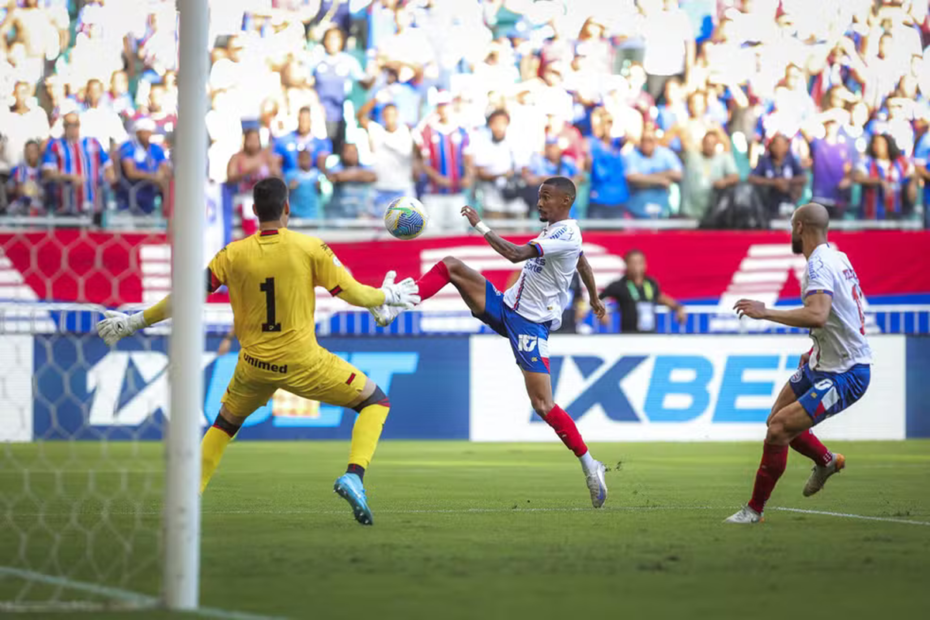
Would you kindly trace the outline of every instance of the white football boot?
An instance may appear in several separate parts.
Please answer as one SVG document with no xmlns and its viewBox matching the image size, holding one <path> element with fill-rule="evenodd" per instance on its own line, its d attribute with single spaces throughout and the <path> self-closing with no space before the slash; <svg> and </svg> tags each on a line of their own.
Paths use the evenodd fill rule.
<svg viewBox="0 0 930 620">
<path fill-rule="evenodd" d="M 809 478 L 803 489 L 803 496 L 808 497 L 814 495 L 823 488 L 828 478 L 845 468 L 845 457 L 841 454 L 835 452 L 829 464 L 825 466 L 815 465 Z"/>
<path fill-rule="evenodd" d="M 586 483 L 589 490 L 592 504 L 594 508 L 599 508 L 603 506 L 607 498 L 608 492 L 605 480 L 605 476 L 606 468 L 603 463 L 596 461 L 595 469 L 586 475 Z"/>
<path fill-rule="evenodd" d="M 741 524 L 752 524 L 764 522 L 763 516 L 747 505 L 742 508 L 742 509 L 725 520 L 724 523 Z"/>
</svg>

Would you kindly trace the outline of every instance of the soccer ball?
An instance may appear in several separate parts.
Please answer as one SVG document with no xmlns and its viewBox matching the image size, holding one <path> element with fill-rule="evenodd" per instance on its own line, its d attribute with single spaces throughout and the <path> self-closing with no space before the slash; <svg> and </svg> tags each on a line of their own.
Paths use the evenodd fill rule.
<svg viewBox="0 0 930 620">
<path fill-rule="evenodd" d="M 424 231 L 428 221 L 428 216 L 422 203 L 415 198 L 407 197 L 402 197 L 396 199 L 389 204 L 384 215 L 384 224 L 389 233 L 396 238 L 403 240 L 408 240 L 416 238 Z"/>
</svg>

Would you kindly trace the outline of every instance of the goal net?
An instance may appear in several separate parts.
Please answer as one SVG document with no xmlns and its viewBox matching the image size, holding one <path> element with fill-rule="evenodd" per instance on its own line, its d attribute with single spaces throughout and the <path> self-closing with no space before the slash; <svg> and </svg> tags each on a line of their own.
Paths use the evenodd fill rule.
<svg viewBox="0 0 930 620">
<path fill-rule="evenodd" d="M 0 231 L 0 612 L 138 607 L 155 605 L 160 595 L 164 449 L 161 440 L 168 408 L 167 337 L 140 333 L 110 348 L 95 334 L 94 326 L 105 306 L 114 307 L 140 293 L 122 276 L 148 234 L 104 234 L 85 230 L 51 229 L 40 232 Z"/>
</svg>

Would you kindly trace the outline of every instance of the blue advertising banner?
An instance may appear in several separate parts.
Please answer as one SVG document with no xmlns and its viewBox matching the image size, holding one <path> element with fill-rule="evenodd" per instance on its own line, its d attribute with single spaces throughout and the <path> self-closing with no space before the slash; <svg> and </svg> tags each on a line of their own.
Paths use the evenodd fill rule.
<svg viewBox="0 0 930 620">
<path fill-rule="evenodd" d="M 169 410 L 167 337 L 135 336 L 124 340 L 111 349 L 95 336 L 66 336 L 36 336 L 34 342 L 34 437 L 44 439 L 160 439 Z M 469 345 L 466 337 L 422 339 L 400 338 L 323 338 L 319 343 L 356 366 L 387 393 L 393 406 L 382 436 L 387 439 L 467 439 L 469 406 Z M 276 439 L 349 439 L 356 412 L 302 399 L 279 390 L 271 401 L 251 415 L 237 438 L 243 440 Z M 238 353 L 216 354 L 220 338 L 209 337 L 203 359 L 205 382 L 204 425 L 211 424 L 220 409 L 220 400 L 233 373 Z"/>
</svg>

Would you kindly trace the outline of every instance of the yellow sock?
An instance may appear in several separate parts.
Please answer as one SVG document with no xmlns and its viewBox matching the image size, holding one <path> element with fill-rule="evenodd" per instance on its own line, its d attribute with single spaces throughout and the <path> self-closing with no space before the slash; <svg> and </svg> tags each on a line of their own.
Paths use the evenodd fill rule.
<svg viewBox="0 0 930 620">
<path fill-rule="evenodd" d="M 353 429 L 349 462 L 367 469 L 375 451 L 390 407 L 379 404 L 372 404 L 362 409 L 357 418 Z"/>
<path fill-rule="evenodd" d="M 223 430 L 216 427 L 211 426 L 207 431 L 203 438 L 201 446 L 201 480 L 200 493 L 203 493 L 211 478 L 218 466 L 224 452 L 233 437 Z"/>
</svg>

